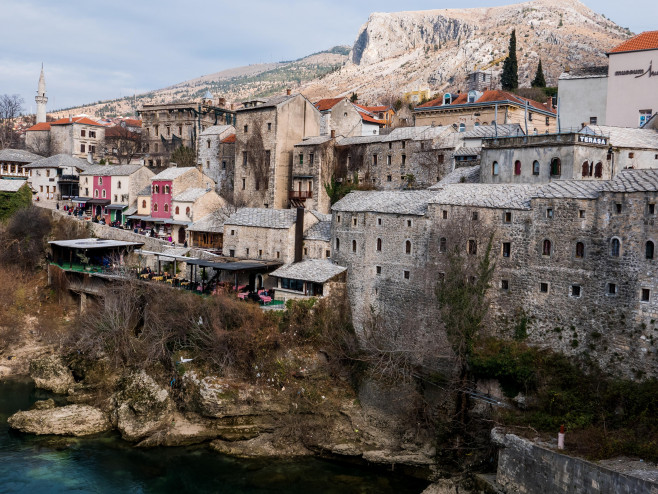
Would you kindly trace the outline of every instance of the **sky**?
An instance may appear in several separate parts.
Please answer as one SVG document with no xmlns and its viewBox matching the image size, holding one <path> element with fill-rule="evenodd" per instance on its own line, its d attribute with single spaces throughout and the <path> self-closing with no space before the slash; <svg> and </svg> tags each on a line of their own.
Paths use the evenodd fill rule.
<svg viewBox="0 0 658 494">
<path fill-rule="evenodd" d="M 372 12 L 497 6 L 516 2 L 512 0 L 326 0 L 184 0 L 113 0 L 109 1 L 77 0 L 0 0 L 0 16 L 3 20 L 0 36 L 0 94 L 19 94 L 25 101 L 25 111 L 34 113 L 36 92 L 41 62 L 45 69 L 49 111 L 157 89 L 200 76 L 243 65 L 294 59 L 338 45 L 352 45 L 360 27 Z M 636 33 L 657 29 L 658 7 L 656 0 L 583 0 L 587 6 Z"/>
</svg>

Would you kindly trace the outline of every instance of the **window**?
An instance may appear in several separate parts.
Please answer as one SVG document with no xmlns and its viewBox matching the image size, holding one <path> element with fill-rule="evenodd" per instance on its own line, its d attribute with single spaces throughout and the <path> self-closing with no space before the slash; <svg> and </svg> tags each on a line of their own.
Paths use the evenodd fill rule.
<svg viewBox="0 0 658 494">
<path fill-rule="evenodd" d="M 406 221 L 407 227 L 412 227 L 412 221 L 413 220 L 409 219 Z"/>
<path fill-rule="evenodd" d="M 154 212 L 158 212 L 158 205 L 156 202 L 153 206 L 153 210 Z"/>
<path fill-rule="evenodd" d="M 402 162 L 402 166 L 405 166 L 406 164 L 406 155 L 404 154 L 401 155 Z"/>
<path fill-rule="evenodd" d="M 358 220 L 355 216 L 353 219 L 353 226 L 357 226 L 358 222 Z"/>
<path fill-rule="evenodd" d="M 180 213 L 179 206 L 176 206 L 175 209 L 175 214 L 178 215 Z"/>
<path fill-rule="evenodd" d="M 650 289 L 643 288 L 641 291 L 641 301 L 644 302 L 649 302 L 650 300 Z"/>
<path fill-rule="evenodd" d="M 590 165 L 588 161 L 584 161 L 582 165 L 581 173 L 582 177 L 586 177 L 591 176 Z"/>
<path fill-rule="evenodd" d="M 442 219 L 447 219 L 448 217 L 448 211 L 446 210 L 442 210 Z"/>
<path fill-rule="evenodd" d="M 616 203 L 615 206 L 615 210 L 616 214 L 621 214 L 622 212 L 622 204 L 620 203 Z"/>
<path fill-rule="evenodd" d="M 169 194 L 170 192 L 170 187 L 169 185 L 165 185 L 164 188 L 164 192 L 165 194 Z"/>
<path fill-rule="evenodd" d="M 585 210 L 579 210 L 579 218 L 584 219 L 586 216 Z"/>
<path fill-rule="evenodd" d="M 373 166 L 376 166 L 377 164 L 378 156 L 375 154 L 373 154 L 372 158 L 372 162 Z"/>
<path fill-rule="evenodd" d="M 335 244 L 335 250 L 338 251 L 339 251 L 340 245 L 340 241 L 337 237 L 336 239 Z"/>
<path fill-rule="evenodd" d="M 166 126 L 166 135 L 169 136 L 171 135 L 171 131 L 170 126 Z"/>
<path fill-rule="evenodd" d="M 550 174 L 553 176 L 560 176 L 561 174 L 561 159 L 556 157 L 551 160 L 550 170 Z"/>
<path fill-rule="evenodd" d="M 517 175 L 521 175 L 521 162 L 520 160 L 516 160 L 514 166 L 514 174 Z"/>
<path fill-rule="evenodd" d="M 554 216 L 554 212 L 553 208 L 547 208 L 546 211 L 546 218 L 552 219 Z"/>
<path fill-rule="evenodd" d="M 576 258 L 584 258 L 585 252 L 584 242 L 577 242 L 576 245 L 576 249 L 575 254 Z"/>
<path fill-rule="evenodd" d="M 245 190 L 246 188 L 246 179 L 244 178 L 242 178 L 242 190 Z"/>
<path fill-rule="evenodd" d="M 244 125 L 244 133 L 247 133 L 248 131 L 248 125 Z"/>
<path fill-rule="evenodd" d="M 645 258 L 648 259 L 653 259 L 654 257 L 654 242 L 652 241 L 647 241 L 645 245 Z"/>
<path fill-rule="evenodd" d="M 412 252 L 412 245 L 411 241 L 407 240 L 406 242 L 405 240 L 405 253 L 407 254 L 411 254 Z"/>
<path fill-rule="evenodd" d="M 329 258 L 330 256 L 330 250 L 326 250 L 325 253 L 325 257 Z M 278 254 L 277 257 L 278 259 Z"/>
<path fill-rule="evenodd" d="M 50 171 L 48 168 L 46 171 L 46 177 L 50 177 Z M 12 169 L 14 166 L 15 165 L 12 165 Z M 13 172 L 13 169 L 12 170 Z"/>
<path fill-rule="evenodd" d="M 377 238 L 376 243 L 376 249 L 377 251 L 381 251 L 382 249 L 382 242 L 381 238 Z"/>
<path fill-rule="evenodd" d="M 85 152 L 85 144 L 81 144 L 80 147 L 80 152 L 83 153 Z"/>
<path fill-rule="evenodd" d="M 443 164 L 444 162 L 444 154 L 440 154 L 437 156 L 438 164 Z"/>
<path fill-rule="evenodd" d="M 544 282 L 541 282 L 540 285 L 540 292 L 543 293 L 548 293 L 549 287 L 548 283 Z"/>
<path fill-rule="evenodd" d="M 536 159 L 533 163 L 533 175 L 539 175 L 540 171 L 540 165 L 538 161 Z"/>
<path fill-rule="evenodd" d="M 509 280 L 503 279 L 501 281 L 501 289 L 507 291 L 505 290 L 509 290 Z"/>
<path fill-rule="evenodd" d="M 352 252 L 356 252 L 357 250 L 357 244 L 356 240 L 353 240 L 352 243 Z"/>
<path fill-rule="evenodd" d="M 84 129 L 83 128 L 80 132 L 81 137 L 86 137 L 86 130 Z"/>
<path fill-rule="evenodd" d="M 598 121 L 597 117 L 590 117 L 590 125 L 597 125 L 597 119 Z"/>
<path fill-rule="evenodd" d="M 445 95 L 444 93 L 443 103 L 444 105 L 448 105 L 451 104 L 452 100 L 452 96 L 450 93 L 446 93 Z"/>
<path fill-rule="evenodd" d="M 512 212 L 504 212 L 503 219 L 504 223 L 511 223 L 512 221 Z"/>
<path fill-rule="evenodd" d="M 157 193 L 155 194 L 159 193 L 159 185 L 154 185 L 154 193 Z"/>
<path fill-rule="evenodd" d="M 617 293 L 617 285 L 614 283 L 608 283 L 607 286 L 607 294 L 610 295 L 616 295 Z"/>
<path fill-rule="evenodd" d="M 654 203 L 651 203 L 647 204 L 647 213 L 650 215 L 654 215 L 655 213 L 655 205 Z"/>
<path fill-rule="evenodd" d="M 459 126 L 459 132 L 461 133 L 465 132 L 465 125 L 464 123 L 460 123 Z"/>
<path fill-rule="evenodd" d="M 532 121 L 532 116 L 533 116 L 532 112 L 528 112 L 528 120 L 531 121 Z"/>
<path fill-rule="evenodd" d="M 251 249 L 247 248 L 245 250 L 246 256 L 249 256 L 250 250 Z"/>
<path fill-rule="evenodd" d="M 309 156 L 309 163 L 312 164 L 314 163 L 314 153 L 310 153 Z"/>
<path fill-rule="evenodd" d="M 281 288 L 300 292 L 304 292 L 304 282 L 300 280 L 291 279 L 285 278 L 281 278 Z"/>
<path fill-rule="evenodd" d="M 595 178 L 602 178 L 602 162 L 598 162 L 595 166 L 595 170 L 594 173 Z M 591 171 L 590 174 L 591 176 Z"/>
<path fill-rule="evenodd" d="M 164 212 L 168 212 L 169 210 L 169 205 L 165 203 L 164 206 Z"/>
<path fill-rule="evenodd" d="M 118 195 L 115 194 L 114 197 L 114 202 L 117 203 L 118 201 Z"/>
<path fill-rule="evenodd" d="M 478 219 L 478 213 L 479 212 L 476 211 L 472 212 L 472 219 L 473 221 L 477 221 Z"/>
<path fill-rule="evenodd" d="M 620 241 L 618 238 L 614 238 L 611 240 L 610 247 L 610 256 L 615 257 L 619 257 L 620 255 Z"/>
<path fill-rule="evenodd" d="M 472 239 L 470 239 L 469 241 L 468 239 L 467 250 L 468 254 L 472 255 L 476 255 L 477 253 L 477 244 L 476 240 Z"/>
<path fill-rule="evenodd" d="M 207 140 L 207 149 L 210 149 L 211 143 L 211 141 L 209 140 Z"/>
<path fill-rule="evenodd" d="M 258 257 L 262 257 L 262 251 L 263 253 L 262 249 L 259 249 L 258 252 Z M 307 255 L 307 248 L 304 248 L 304 255 Z"/>
<path fill-rule="evenodd" d="M 571 291 L 570 296 L 577 298 L 581 297 L 581 287 L 578 285 L 572 285 L 570 291 Z"/>
<path fill-rule="evenodd" d="M 551 246 L 551 241 L 547 239 L 546 238 L 543 242 L 542 253 L 543 256 L 550 256 L 551 254 L 551 250 L 552 244 Z"/>
<path fill-rule="evenodd" d="M 299 164 L 302 165 L 304 164 L 304 158 L 302 153 L 300 153 L 299 158 Z"/>
<path fill-rule="evenodd" d="M 492 165 L 492 175 L 494 176 L 498 176 L 499 172 L 499 165 L 497 161 L 494 161 Z"/>
<path fill-rule="evenodd" d="M 391 182 L 392 180 L 392 175 L 387 175 L 387 182 Z"/>
<path fill-rule="evenodd" d="M 106 198 L 106 191 L 104 188 L 102 191 L 102 198 Z"/>
<path fill-rule="evenodd" d="M 146 200 L 143 200 L 142 203 L 142 208 L 146 208 Z"/>
<path fill-rule="evenodd" d="M 510 257 L 511 253 L 511 243 L 509 242 L 503 242 L 502 245 L 502 256 L 508 258 Z"/>
<path fill-rule="evenodd" d="M 377 275 L 381 275 L 381 266 L 376 266 L 376 273 Z"/>
<path fill-rule="evenodd" d="M 159 126 L 157 125 L 154 126 L 155 136 L 159 136 Z"/>
<path fill-rule="evenodd" d="M 443 237 L 439 239 L 439 252 L 442 253 L 446 252 L 447 246 L 447 239 L 444 237 Z"/>
<path fill-rule="evenodd" d="M 550 125 L 550 121 L 548 115 L 545 119 L 545 125 L 548 126 Z"/>
<path fill-rule="evenodd" d="M 159 147 L 158 143 L 155 143 L 154 146 L 154 152 L 159 152 Z M 157 160 L 157 166 L 160 166 L 160 160 Z"/>
<path fill-rule="evenodd" d="M 230 249 L 229 252 L 229 256 L 231 257 L 235 257 L 235 251 L 234 249 Z"/>
<path fill-rule="evenodd" d="M 243 151 L 242 154 L 242 158 L 243 166 L 247 166 L 248 159 L 247 156 L 247 151 Z"/>
<path fill-rule="evenodd" d="M 225 170 L 226 168 L 226 161 L 222 161 L 222 169 Z"/>
<path fill-rule="evenodd" d="M 631 159 L 635 158 L 634 157 L 634 152 L 629 152 L 628 154 L 628 158 Z"/>
<path fill-rule="evenodd" d="M 182 125 L 179 125 L 178 128 L 179 134 L 181 137 L 183 133 L 183 129 Z"/>
<path fill-rule="evenodd" d="M 268 122 L 267 125 L 267 130 L 270 131 L 271 131 L 272 127 L 272 123 L 270 122 Z"/>
<path fill-rule="evenodd" d="M 210 161 L 208 159 L 206 162 L 206 166 L 208 169 L 210 165 Z"/>
<path fill-rule="evenodd" d="M 377 218 L 377 225 L 380 226 L 382 225 L 382 220 L 381 218 Z"/>
<path fill-rule="evenodd" d="M 341 217 L 342 216 L 338 215 L 337 214 L 336 219 L 337 224 L 340 224 L 341 222 Z"/>
<path fill-rule="evenodd" d="M 403 271 L 403 276 L 406 280 L 410 279 L 410 271 L 406 270 Z"/>
</svg>

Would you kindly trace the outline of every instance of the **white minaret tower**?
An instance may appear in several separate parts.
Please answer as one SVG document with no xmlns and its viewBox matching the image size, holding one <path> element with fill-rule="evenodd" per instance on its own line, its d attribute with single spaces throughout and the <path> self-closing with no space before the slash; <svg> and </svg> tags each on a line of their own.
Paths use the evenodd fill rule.
<svg viewBox="0 0 658 494">
<path fill-rule="evenodd" d="M 46 89 L 44 73 L 42 63 L 42 67 L 39 80 L 38 87 L 37 95 L 35 99 L 37 106 L 36 119 L 36 123 L 46 122 L 46 104 L 48 100 L 46 96 Z"/>
</svg>

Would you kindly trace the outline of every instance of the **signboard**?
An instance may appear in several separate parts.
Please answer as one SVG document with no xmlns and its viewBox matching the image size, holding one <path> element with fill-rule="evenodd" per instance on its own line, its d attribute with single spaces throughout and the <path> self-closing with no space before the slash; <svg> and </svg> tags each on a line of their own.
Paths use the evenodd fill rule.
<svg viewBox="0 0 658 494">
<path fill-rule="evenodd" d="M 620 76 L 633 75 L 637 78 L 644 77 L 642 76 L 648 75 L 648 77 L 658 77 L 658 71 L 652 70 L 652 61 L 651 61 L 647 70 L 641 69 L 623 70 L 617 71 L 613 74 L 616 76 Z"/>
<path fill-rule="evenodd" d="M 608 143 L 607 139 L 604 137 L 599 136 L 579 135 L 577 140 L 581 143 L 595 144 L 600 145 L 607 145 Z"/>
</svg>

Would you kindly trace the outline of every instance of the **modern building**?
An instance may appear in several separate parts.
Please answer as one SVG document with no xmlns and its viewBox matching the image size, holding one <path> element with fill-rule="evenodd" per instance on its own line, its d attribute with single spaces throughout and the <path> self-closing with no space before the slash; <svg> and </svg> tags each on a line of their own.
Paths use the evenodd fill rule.
<svg viewBox="0 0 658 494">
<path fill-rule="evenodd" d="M 576 132 L 586 125 L 606 125 L 608 85 L 608 65 L 604 66 L 596 66 L 571 69 L 561 74 L 558 81 L 558 92 L 559 126 L 561 131 Z"/>
</svg>

